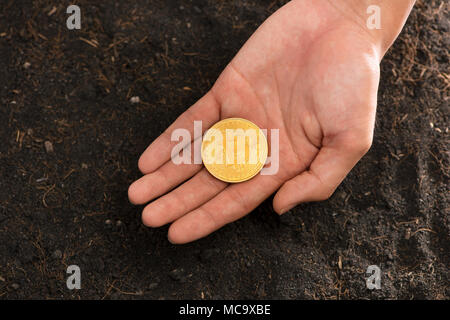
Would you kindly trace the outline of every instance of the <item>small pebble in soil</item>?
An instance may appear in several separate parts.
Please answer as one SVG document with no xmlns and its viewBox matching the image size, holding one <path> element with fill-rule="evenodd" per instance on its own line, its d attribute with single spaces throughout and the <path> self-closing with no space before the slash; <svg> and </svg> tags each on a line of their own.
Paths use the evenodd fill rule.
<svg viewBox="0 0 450 320">
<path fill-rule="evenodd" d="M 108 218 L 105 222 L 106 225 L 111 225 L 112 221 L 109 219 Z"/>
<path fill-rule="evenodd" d="M 52 255 L 53 258 L 56 259 L 60 259 L 62 258 L 62 254 L 61 250 L 55 250 Z"/>
<path fill-rule="evenodd" d="M 140 296 L 144 295 L 144 291 L 142 290 L 137 290 L 135 293 L 135 295 Z"/>
<path fill-rule="evenodd" d="M 15 290 L 19 289 L 20 286 L 18 285 L 20 284 L 14 283 L 10 286 Z"/>
<path fill-rule="evenodd" d="M 140 98 L 138 96 L 135 96 L 131 97 L 130 101 L 132 104 L 136 104 L 140 102 Z"/>
<path fill-rule="evenodd" d="M 31 63 L 27 62 L 26 61 L 23 65 L 24 69 L 28 69 L 31 65 Z"/>
<path fill-rule="evenodd" d="M 116 223 L 117 228 L 118 227 L 121 227 L 123 225 L 122 221 L 118 220 Z"/>
<path fill-rule="evenodd" d="M 185 282 L 187 277 L 187 276 L 183 268 L 178 268 L 180 269 L 175 269 L 170 272 L 169 274 L 170 278 L 176 281 L 183 282 Z"/>
<path fill-rule="evenodd" d="M 53 153 L 54 151 L 54 150 L 52 142 L 48 141 L 45 141 L 44 143 L 45 149 L 47 153 Z"/>
<path fill-rule="evenodd" d="M 156 289 L 159 285 L 158 283 L 154 282 L 155 283 L 151 283 L 148 287 L 149 291 L 150 290 Z"/>
</svg>

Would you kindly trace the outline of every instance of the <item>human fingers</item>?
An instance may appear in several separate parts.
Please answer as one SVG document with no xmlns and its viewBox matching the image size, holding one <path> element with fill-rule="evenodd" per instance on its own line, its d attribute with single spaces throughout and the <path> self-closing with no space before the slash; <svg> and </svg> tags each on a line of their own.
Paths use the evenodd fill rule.
<svg viewBox="0 0 450 320">
<path fill-rule="evenodd" d="M 174 190 L 160 198 L 149 204 L 144 209 L 142 215 L 142 220 L 145 225 L 151 227 L 160 227 L 177 219 L 208 201 L 224 189 L 228 184 L 215 178 L 208 173 L 206 169 L 202 169 L 196 175 Z"/>
<path fill-rule="evenodd" d="M 259 175 L 251 180 L 242 183 L 230 185 L 209 201 L 198 208 L 188 213 L 177 220 L 170 226 L 168 236 L 170 242 L 180 244 L 196 240 L 205 236 L 229 223 L 234 221 L 244 216 L 254 209 L 277 189 L 281 184 L 281 180 L 275 176 L 267 176 Z"/>
<path fill-rule="evenodd" d="M 128 196 L 131 203 L 136 204 L 144 204 L 161 195 L 169 191 L 194 175 L 201 170 L 202 164 L 180 164 L 178 165 L 171 161 L 169 161 L 155 171 L 145 175 L 131 185 L 128 190 Z"/>
</svg>

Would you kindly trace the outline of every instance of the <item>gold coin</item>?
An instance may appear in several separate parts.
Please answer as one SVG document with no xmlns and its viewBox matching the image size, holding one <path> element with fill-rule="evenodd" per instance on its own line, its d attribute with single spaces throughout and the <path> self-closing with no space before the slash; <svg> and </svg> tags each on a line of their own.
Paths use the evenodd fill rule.
<svg viewBox="0 0 450 320">
<path fill-rule="evenodd" d="M 237 118 L 229 118 L 220 121 L 213 125 L 206 133 L 203 138 L 201 152 L 202 160 L 207 170 L 216 178 L 229 183 L 236 183 L 246 181 L 252 178 L 260 172 L 266 162 L 268 151 L 267 139 L 261 129 L 253 123 L 245 119 Z"/>
</svg>

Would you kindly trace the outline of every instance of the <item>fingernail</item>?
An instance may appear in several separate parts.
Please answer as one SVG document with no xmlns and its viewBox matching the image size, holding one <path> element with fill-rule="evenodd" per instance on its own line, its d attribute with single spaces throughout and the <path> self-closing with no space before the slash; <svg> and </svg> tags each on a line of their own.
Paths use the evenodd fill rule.
<svg viewBox="0 0 450 320">
<path fill-rule="evenodd" d="M 296 206 L 294 205 L 290 205 L 292 206 L 289 206 L 285 208 L 284 208 L 280 211 L 280 215 L 282 215 L 290 210 L 294 207 Z"/>
<path fill-rule="evenodd" d="M 171 240 L 169 236 L 167 236 L 167 239 L 170 244 L 174 245 L 177 243 L 175 243 Z"/>
</svg>

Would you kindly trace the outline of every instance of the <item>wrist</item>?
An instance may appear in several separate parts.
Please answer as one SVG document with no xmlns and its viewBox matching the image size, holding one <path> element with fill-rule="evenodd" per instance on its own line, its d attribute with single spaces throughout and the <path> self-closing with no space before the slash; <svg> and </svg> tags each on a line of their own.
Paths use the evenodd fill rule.
<svg viewBox="0 0 450 320">
<path fill-rule="evenodd" d="M 391 46 L 401 31 L 416 0 L 328 0 L 335 8 L 359 25 L 370 37 L 372 42 L 378 50 L 380 57 L 383 57 L 386 52 Z"/>
</svg>

